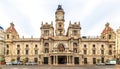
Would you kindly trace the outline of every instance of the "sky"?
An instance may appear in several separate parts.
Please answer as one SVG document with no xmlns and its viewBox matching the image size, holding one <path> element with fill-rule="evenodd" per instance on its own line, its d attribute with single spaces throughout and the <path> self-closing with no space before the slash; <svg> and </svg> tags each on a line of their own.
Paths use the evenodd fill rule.
<svg viewBox="0 0 120 69">
<path fill-rule="evenodd" d="M 102 31 L 105 27 L 105 25 L 108 21 L 110 24 L 110 25 L 114 30 L 115 32 L 120 26 L 120 0 L 0 0 L 0 27 L 1 25 L 4 29 L 5 30 L 9 27 L 11 22 L 13 22 L 15 25 L 15 27 L 21 38 L 23 36 L 27 38 L 28 38 L 32 36 L 35 38 L 39 38 L 41 34 L 39 33 L 41 32 L 40 29 L 42 21 L 44 22 L 42 23 L 47 23 L 45 22 L 51 23 L 52 20 L 53 22 L 54 28 L 55 30 L 55 12 L 59 4 L 62 5 L 63 10 L 64 8 L 65 16 L 65 28 L 66 32 L 69 24 L 69 21 L 73 22 L 72 23 L 76 22 L 80 22 L 81 30 L 81 36 L 100 36 Z"/>
</svg>

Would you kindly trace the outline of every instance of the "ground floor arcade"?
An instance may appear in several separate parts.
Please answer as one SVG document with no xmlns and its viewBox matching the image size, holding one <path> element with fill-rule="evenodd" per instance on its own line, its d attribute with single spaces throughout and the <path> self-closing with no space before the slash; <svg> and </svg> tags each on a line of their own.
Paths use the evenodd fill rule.
<svg viewBox="0 0 120 69">
<path fill-rule="evenodd" d="M 27 55 L 23 56 L 22 55 L 20 56 L 10 56 L 12 57 L 9 56 L 5 57 L 6 62 L 9 62 L 13 59 L 15 59 L 15 61 L 21 61 L 26 60 L 26 62 L 35 62 L 39 64 L 43 64 L 54 65 L 59 65 L 63 64 L 70 65 L 77 65 L 92 64 L 96 64 L 98 61 L 103 63 L 107 61 L 109 59 L 113 59 L 113 57 L 111 56 L 107 56 L 109 57 L 105 56 L 104 57 L 102 56 L 95 56 L 97 55 L 92 56 L 94 55 L 88 56 L 77 54 L 61 54 L 55 53 L 57 54 L 48 54 L 34 55 L 30 56 L 30 55 L 25 56 Z"/>
</svg>

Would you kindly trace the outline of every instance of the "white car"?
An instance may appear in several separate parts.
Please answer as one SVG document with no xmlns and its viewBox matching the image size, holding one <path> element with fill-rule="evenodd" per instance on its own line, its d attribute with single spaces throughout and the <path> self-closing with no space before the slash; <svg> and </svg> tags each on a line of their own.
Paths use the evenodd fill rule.
<svg viewBox="0 0 120 69">
<path fill-rule="evenodd" d="M 106 64 L 104 63 L 96 63 L 96 65 L 100 66 L 104 66 Z"/>
<path fill-rule="evenodd" d="M 12 65 L 12 62 L 6 62 L 6 65 Z"/>
<path fill-rule="evenodd" d="M 26 65 L 37 65 L 37 63 L 33 62 L 27 62 Z"/>
</svg>

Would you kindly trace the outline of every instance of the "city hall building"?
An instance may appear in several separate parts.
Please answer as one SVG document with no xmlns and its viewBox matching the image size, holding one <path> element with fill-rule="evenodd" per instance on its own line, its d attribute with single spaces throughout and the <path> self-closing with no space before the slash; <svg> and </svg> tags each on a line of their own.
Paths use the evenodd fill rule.
<svg viewBox="0 0 120 69">
<path fill-rule="evenodd" d="M 92 64 L 96 64 L 97 62 L 101 62 L 103 63 L 109 60 L 120 58 L 120 28 L 118 28 L 116 32 L 110 27 L 109 23 L 107 23 L 105 24 L 105 28 L 101 32 L 100 36 L 93 37 L 87 36 L 81 36 L 81 29 L 80 22 L 77 22 L 73 23 L 69 22 L 69 25 L 65 34 L 65 30 L 64 26 L 65 22 L 64 15 L 65 13 L 61 5 L 58 5 L 58 8 L 56 9 L 55 16 L 55 29 L 53 26 L 53 22 L 49 23 L 41 23 L 41 27 L 40 28 L 41 32 L 41 36 L 37 38 L 32 38 L 34 37 L 28 38 L 23 38 L 25 37 L 20 38 L 19 35 L 18 30 L 15 29 L 15 25 L 12 23 L 10 23 L 10 27 L 8 27 L 5 31 L 0 25 L 0 58 L 5 58 L 6 63 L 7 62 L 9 62 L 13 61 L 13 58 L 16 61 L 22 61 L 26 60 L 26 62 L 35 62 L 40 64 L 57 65 L 63 64 L 70 65 L 75 65 Z"/>
</svg>

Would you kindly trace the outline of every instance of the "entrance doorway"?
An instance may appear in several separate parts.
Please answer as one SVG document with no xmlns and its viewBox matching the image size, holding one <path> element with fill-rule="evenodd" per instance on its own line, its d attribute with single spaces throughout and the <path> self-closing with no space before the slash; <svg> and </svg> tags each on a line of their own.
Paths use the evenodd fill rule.
<svg viewBox="0 0 120 69">
<path fill-rule="evenodd" d="M 44 57 L 44 64 L 48 64 L 48 57 Z"/>
<path fill-rule="evenodd" d="M 34 62 L 38 63 L 36 62 L 38 62 L 38 58 L 34 58 Z"/>
<path fill-rule="evenodd" d="M 96 58 L 93 58 L 93 64 L 96 64 Z"/>
<path fill-rule="evenodd" d="M 66 64 L 67 62 L 67 56 L 58 56 L 58 64 Z"/>
<path fill-rule="evenodd" d="M 79 64 L 79 57 L 75 57 L 74 60 L 74 64 Z"/>
</svg>

